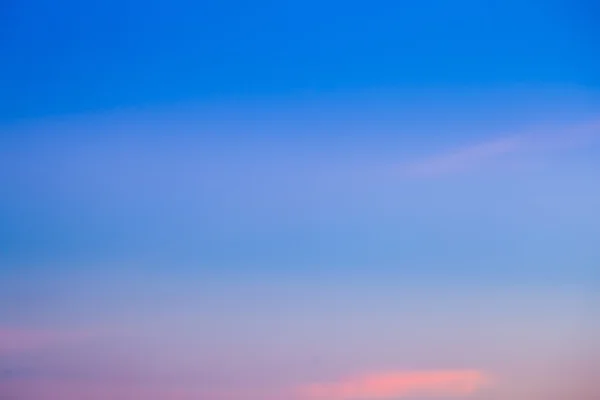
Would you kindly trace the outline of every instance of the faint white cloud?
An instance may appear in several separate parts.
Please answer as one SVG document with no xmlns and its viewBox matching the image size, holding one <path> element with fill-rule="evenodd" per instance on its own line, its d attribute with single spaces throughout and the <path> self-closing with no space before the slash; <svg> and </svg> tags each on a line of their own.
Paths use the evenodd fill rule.
<svg viewBox="0 0 600 400">
<path fill-rule="evenodd" d="M 589 123 L 558 127 L 538 127 L 515 134 L 510 134 L 503 137 L 491 139 L 483 142 L 471 144 L 455 148 L 439 154 L 406 163 L 401 168 L 403 175 L 409 177 L 434 177 L 470 171 L 496 163 L 510 160 L 520 155 L 548 154 L 586 147 L 593 144 L 600 136 L 600 120 Z"/>
<path fill-rule="evenodd" d="M 470 169 L 490 161 L 514 153 L 523 147 L 523 141 L 519 138 L 509 138 L 505 139 L 498 139 L 491 141 L 468 146 L 452 150 L 448 152 L 412 162 L 404 166 L 404 171 L 408 176 L 415 177 L 420 177 L 435 176 L 460 172 Z"/>
</svg>

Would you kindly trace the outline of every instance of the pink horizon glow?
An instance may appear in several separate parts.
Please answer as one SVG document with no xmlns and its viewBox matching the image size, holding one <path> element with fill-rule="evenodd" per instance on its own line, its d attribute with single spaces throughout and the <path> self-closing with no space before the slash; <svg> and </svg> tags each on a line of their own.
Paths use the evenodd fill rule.
<svg viewBox="0 0 600 400">
<path fill-rule="evenodd" d="M 349 400 L 372 399 L 395 399 L 410 396 L 419 396 L 423 397 L 434 396 L 454 397 L 471 395 L 475 393 L 485 385 L 489 383 L 489 378 L 482 372 L 475 370 L 450 370 L 446 371 L 420 371 L 388 372 L 369 374 L 363 376 L 348 378 L 334 382 L 309 385 L 301 389 L 302 395 L 308 399 Z"/>
</svg>

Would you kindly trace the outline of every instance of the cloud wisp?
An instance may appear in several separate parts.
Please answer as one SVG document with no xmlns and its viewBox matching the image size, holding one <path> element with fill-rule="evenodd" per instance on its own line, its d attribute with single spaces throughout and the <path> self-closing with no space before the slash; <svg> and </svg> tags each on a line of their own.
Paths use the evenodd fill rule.
<svg viewBox="0 0 600 400">
<path fill-rule="evenodd" d="M 460 173 L 472 170 L 524 153 L 532 154 L 560 152 L 575 148 L 580 148 L 593 144 L 600 136 L 600 122 L 594 122 L 563 127 L 549 127 L 537 128 L 526 131 L 460 147 L 435 155 L 404 164 L 401 169 L 405 176 L 413 178 L 425 178 Z"/>
<path fill-rule="evenodd" d="M 312 400 L 354 400 L 397 399 L 411 397 L 455 397 L 468 396 L 476 393 L 490 381 L 485 373 L 475 370 L 447 370 L 443 371 L 407 371 L 375 373 L 362 376 L 346 378 L 335 382 L 313 384 L 300 388 L 299 392 L 300 398 Z"/>
<path fill-rule="evenodd" d="M 428 177 L 462 172 L 485 163 L 502 157 L 514 153 L 523 147 L 523 140 L 519 138 L 508 138 L 504 139 L 498 139 L 487 142 L 480 143 L 453 150 L 446 153 L 434 156 L 410 163 L 405 166 L 405 172 L 408 176 L 415 177 Z"/>
</svg>

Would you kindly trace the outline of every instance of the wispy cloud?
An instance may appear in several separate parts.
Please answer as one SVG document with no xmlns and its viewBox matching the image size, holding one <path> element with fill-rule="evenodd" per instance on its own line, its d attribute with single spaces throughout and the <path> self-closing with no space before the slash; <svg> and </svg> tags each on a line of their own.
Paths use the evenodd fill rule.
<svg viewBox="0 0 600 400">
<path fill-rule="evenodd" d="M 600 137 L 600 122 L 594 121 L 590 123 L 556 127 L 537 127 L 518 133 L 509 134 L 480 142 L 457 147 L 444 152 L 407 163 L 403 165 L 402 170 L 407 177 L 430 177 L 465 172 L 486 166 L 495 162 L 506 160 L 510 157 L 523 153 L 548 153 L 559 152 L 574 148 L 580 148 L 591 144 Z"/>
<path fill-rule="evenodd" d="M 522 148 L 524 141 L 520 138 L 509 138 L 505 139 L 498 139 L 487 142 L 480 143 L 452 150 L 446 153 L 437 155 L 410 163 L 405 166 L 405 173 L 410 176 L 424 177 L 461 172 L 490 161 L 515 152 Z"/>
<path fill-rule="evenodd" d="M 313 400 L 354 400 L 395 399 L 407 397 L 428 397 L 467 396 L 475 393 L 490 381 L 483 372 L 475 370 L 451 370 L 449 371 L 428 371 L 388 372 L 369 374 L 364 376 L 352 377 L 335 382 L 312 384 L 300 389 L 299 393 L 302 398 Z"/>
</svg>

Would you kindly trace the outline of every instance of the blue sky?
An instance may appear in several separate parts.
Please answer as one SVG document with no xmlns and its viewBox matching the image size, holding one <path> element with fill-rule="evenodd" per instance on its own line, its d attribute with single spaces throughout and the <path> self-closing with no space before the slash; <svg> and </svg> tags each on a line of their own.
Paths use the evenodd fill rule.
<svg viewBox="0 0 600 400">
<path fill-rule="evenodd" d="M 106 1 L 94 4 L 71 1 L 55 2 L 34 0 L 22 2 L 8 1 L 2 9 L 3 58 L 1 74 L 3 78 L 2 119 L 9 120 L 40 116 L 188 102 L 211 103 L 218 100 L 269 98 L 274 100 L 314 93 L 342 93 L 365 90 L 394 90 L 436 88 L 480 90 L 485 87 L 524 85 L 578 85 L 598 87 L 598 61 L 593 6 L 584 2 L 540 1 L 504 1 L 490 6 L 477 1 L 377 2 L 298 2 L 242 1 L 218 2 Z"/>
<path fill-rule="evenodd" d="M 0 85 L 0 393 L 24 400 L 82 399 L 331 400 L 451 398 L 530 400 L 593 399 L 600 389 L 588 378 L 600 360 L 597 317 L 600 208 L 600 71 L 593 3 L 552 1 L 507 1 L 494 5 L 474 1 L 386 2 L 115 2 L 111 0 L 96 4 L 76 2 L 14 1 L 2 6 Z"/>
</svg>

